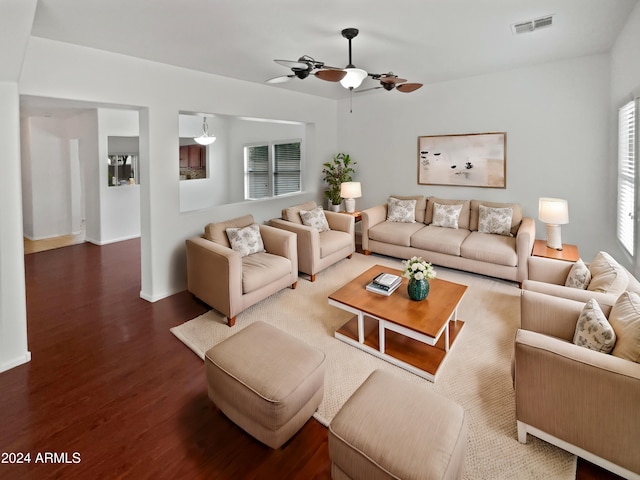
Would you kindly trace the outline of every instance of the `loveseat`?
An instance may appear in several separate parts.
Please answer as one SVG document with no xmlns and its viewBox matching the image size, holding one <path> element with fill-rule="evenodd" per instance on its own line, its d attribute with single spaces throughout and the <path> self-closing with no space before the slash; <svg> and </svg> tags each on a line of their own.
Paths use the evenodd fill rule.
<svg viewBox="0 0 640 480">
<path fill-rule="evenodd" d="M 528 277 L 528 259 L 531 253 L 535 237 L 535 221 L 529 217 L 523 217 L 520 205 L 516 203 L 502 203 L 474 200 L 454 200 L 420 196 L 391 196 L 388 202 L 362 211 L 362 247 L 365 254 L 376 253 L 401 258 L 420 256 L 433 264 L 509 280 L 520 283 Z M 498 231 L 502 233 L 485 233 Z"/>
</svg>

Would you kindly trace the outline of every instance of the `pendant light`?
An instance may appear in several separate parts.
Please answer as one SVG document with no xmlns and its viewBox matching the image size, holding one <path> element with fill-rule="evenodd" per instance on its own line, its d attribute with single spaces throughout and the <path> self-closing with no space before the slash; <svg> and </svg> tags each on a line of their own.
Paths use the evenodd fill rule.
<svg viewBox="0 0 640 480">
<path fill-rule="evenodd" d="M 198 137 L 194 137 L 194 139 L 198 144 L 205 145 L 209 145 L 216 141 L 216 137 L 213 135 L 209 135 L 207 122 L 207 118 L 205 116 L 203 119 L 203 133 L 202 135 Z"/>
</svg>

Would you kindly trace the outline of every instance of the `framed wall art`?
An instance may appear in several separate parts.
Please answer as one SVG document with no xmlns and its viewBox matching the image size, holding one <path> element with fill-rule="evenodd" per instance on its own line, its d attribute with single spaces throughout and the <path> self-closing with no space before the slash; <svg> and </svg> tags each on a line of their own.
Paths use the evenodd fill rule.
<svg viewBox="0 0 640 480">
<path fill-rule="evenodd" d="M 433 136 L 419 136 L 418 141 L 418 184 L 429 185 L 465 186 L 495 188 L 506 188 L 506 132 L 497 133 L 463 134 Z"/>
</svg>

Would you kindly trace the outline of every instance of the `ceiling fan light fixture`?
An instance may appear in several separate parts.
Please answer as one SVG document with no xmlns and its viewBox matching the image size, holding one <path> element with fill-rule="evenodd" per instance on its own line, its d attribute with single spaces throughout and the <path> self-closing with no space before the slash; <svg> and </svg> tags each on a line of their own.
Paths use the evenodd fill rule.
<svg viewBox="0 0 640 480">
<path fill-rule="evenodd" d="M 345 88 L 358 88 L 361 84 L 364 79 L 369 75 L 365 70 L 352 67 L 345 68 L 346 73 L 345 77 L 340 81 L 341 85 Z"/>
<path fill-rule="evenodd" d="M 208 131 L 207 119 L 204 116 L 203 121 L 203 134 L 197 137 L 194 137 L 194 139 L 198 144 L 203 145 L 209 145 L 215 142 L 216 138 L 214 135 L 210 135 Z"/>
</svg>

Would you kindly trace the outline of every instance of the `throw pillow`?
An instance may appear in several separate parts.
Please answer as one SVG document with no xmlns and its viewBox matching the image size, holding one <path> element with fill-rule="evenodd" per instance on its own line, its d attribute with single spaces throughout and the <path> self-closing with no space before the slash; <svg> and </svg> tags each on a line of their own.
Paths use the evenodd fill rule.
<svg viewBox="0 0 640 480">
<path fill-rule="evenodd" d="M 565 286 L 573 288 L 581 289 L 586 290 L 591 280 L 591 273 L 590 271 L 582 259 L 580 258 L 572 267 L 565 282 Z"/>
<path fill-rule="evenodd" d="M 633 292 L 624 292 L 618 299 L 613 306 L 609 316 L 609 321 L 616 333 L 617 339 L 612 355 L 638 363 L 640 363 L 640 296 Z"/>
<path fill-rule="evenodd" d="M 458 229 L 458 220 L 463 204 L 451 205 L 445 205 L 437 203 L 434 203 L 432 225 L 441 227 Z"/>
<path fill-rule="evenodd" d="M 311 210 L 300 210 L 299 214 L 301 218 L 304 225 L 315 228 L 320 232 L 322 232 L 330 230 L 323 208 L 319 206 Z"/>
<path fill-rule="evenodd" d="M 599 252 L 588 267 L 592 277 L 587 289 L 593 291 L 620 295 L 626 288 L 628 284 L 628 276 L 624 268 L 606 252 Z"/>
<path fill-rule="evenodd" d="M 603 353 L 611 353 L 616 342 L 616 333 L 609 322 L 595 299 L 590 299 L 584 307 L 579 317 L 577 322 L 573 340 L 573 344 Z"/>
<path fill-rule="evenodd" d="M 511 231 L 511 226 L 513 213 L 513 209 L 510 207 L 491 207 L 483 205 L 479 205 L 479 211 L 478 232 L 485 233 L 498 234 L 508 236 L 512 236 Z"/>
<path fill-rule="evenodd" d="M 392 222 L 411 223 L 415 223 L 415 214 L 416 200 L 400 200 L 389 196 L 387 220 Z"/>
<path fill-rule="evenodd" d="M 263 241 L 260 234 L 259 224 L 253 224 L 243 228 L 227 228 L 226 231 L 232 249 L 238 252 L 243 257 L 254 253 L 265 252 Z"/>
</svg>

